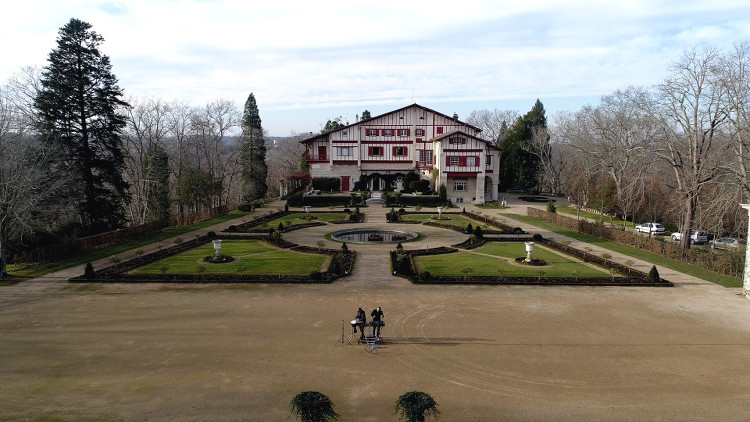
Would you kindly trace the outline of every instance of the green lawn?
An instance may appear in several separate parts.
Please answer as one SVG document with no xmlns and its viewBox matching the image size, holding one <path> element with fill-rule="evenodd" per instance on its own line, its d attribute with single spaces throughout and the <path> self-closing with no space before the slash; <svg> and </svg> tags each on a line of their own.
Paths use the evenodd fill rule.
<svg viewBox="0 0 750 422">
<path fill-rule="evenodd" d="M 308 221 L 306 213 L 302 212 L 303 213 L 294 213 L 270 221 L 264 224 L 252 228 L 255 229 L 271 229 L 269 228 L 277 229 L 281 221 L 285 227 L 297 225 L 306 224 L 313 222 L 322 222 L 326 223 L 331 221 L 346 220 L 349 218 L 349 214 L 345 213 L 312 213 L 309 215 L 316 218 L 309 220 Z"/>
<path fill-rule="evenodd" d="M 455 226 L 465 230 L 468 224 L 472 224 L 473 229 L 480 225 L 483 231 L 493 228 L 485 224 L 466 217 L 461 215 L 443 215 L 441 220 L 437 220 L 438 214 L 436 213 L 434 214 L 406 214 L 401 216 L 402 221 L 418 221 L 422 223 L 427 222 L 433 222 L 442 224 Z"/>
<path fill-rule="evenodd" d="M 568 206 L 559 206 L 555 208 L 558 213 L 565 214 L 573 216 L 579 216 L 583 218 L 595 221 L 600 221 L 603 217 L 600 214 L 593 213 L 581 210 L 580 213 L 576 208 L 572 208 Z M 620 219 L 614 219 L 607 215 L 604 215 L 603 218 L 603 222 L 606 223 L 615 225 L 622 226 L 624 222 Z M 628 226 L 632 228 L 633 227 L 632 222 L 628 222 Z"/>
<path fill-rule="evenodd" d="M 620 253 L 677 271 L 686 274 L 727 287 L 742 287 L 742 279 L 719 274 L 713 271 L 679 261 L 671 260 L 659 255 L 644 251 L 640 249 L 605 240 L 600 238 L 565 229 L 559 227 L 535 218 L 516 214 L 500 214 L 538 227 L 584 242 L 593 244 L 606 249 Z"/>
<path fill-rule="evenodd" d="M 253 213 L 234 210 L 225 215 L 191 225 L 168 227 L 157 232 L 142 236 L 120 244 L 102 248 L 98 248 L 73 258 L 51 263 L 25 263 L 17 265 L 9 265 L 8 271 L 11 276 L 5 281 L 14 282 L 23 281 L 67 268 L 115 255 L 147 245 L 177 236 L 183 235 L 190 232 L 213 225 L 252 214 L 254 218 L 258 211 Z"/>
<path fill-rule="evenodd" d="M 329 258 L 324 255 L 295 252 L 277 248 L 262 241 L 244 240 L 228 240 L 222 242 L 220 254 L 233 256 L 235 260 L 229 263 L 215 264 L 203 262 L 203 258 L 214 254 L 213 244 L 209 243 L 196 248 L 153 263 L 130 272 L 132 274 L 162 274 L 162 267 L 167 267 L 166 274 L 240 274 L 240 268 L 246 275 L 308 275 L 315 271 L 320 271 Z"/>
<path fill-rule="evenodd" d="M 540 269 L 544 272 L 543 277 L 605 277 L 611 275 L 604 270 L 595 268 L 573 258 L 555 253 L 538 245 L 534 248 L 533 257 L 545 260 L 548 264 L 542 267 L 524 266 L 507 262 L 526 255 L 524 242 L 489 242 L 483 246 L 469 251 L 464 251 L 447 255 L 416 256 L 418 271 L 429 271 L 432 275 L 447 276 L 463 276 L 462 269 L 469 267 L 473 270 L 467 275 L 481 276 L 538 277 Z"/>
</svg>

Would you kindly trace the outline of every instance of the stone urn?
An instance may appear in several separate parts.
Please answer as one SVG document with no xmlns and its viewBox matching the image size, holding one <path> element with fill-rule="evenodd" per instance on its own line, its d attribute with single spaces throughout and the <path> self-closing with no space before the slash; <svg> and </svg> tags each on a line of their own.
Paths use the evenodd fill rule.
<svg viewBox="0 0 750 422">
<path fill-rule="evenodd" d="M 527 262 L 532 262 L 532 254 L 534 247 L 534 242 L 530 241 L 526 241 L 528 242 L 525 242 L 525 249 L 527 253 L 527 255 L 524 261 Z"/>
</svg>

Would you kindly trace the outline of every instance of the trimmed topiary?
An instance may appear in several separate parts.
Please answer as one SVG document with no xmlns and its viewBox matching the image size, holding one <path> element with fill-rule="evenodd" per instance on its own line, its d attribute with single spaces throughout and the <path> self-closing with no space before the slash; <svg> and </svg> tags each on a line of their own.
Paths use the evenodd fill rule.
<svg viewBox="0 0 750 422">
<path fill-rule="evenodd" d="M 655 283 L 659 283 L 660 281 L 660 276 L 658 271 L 655 265 L 653 265 L 647 276 L 647 280 L 650 282 Z"/>
</svg>

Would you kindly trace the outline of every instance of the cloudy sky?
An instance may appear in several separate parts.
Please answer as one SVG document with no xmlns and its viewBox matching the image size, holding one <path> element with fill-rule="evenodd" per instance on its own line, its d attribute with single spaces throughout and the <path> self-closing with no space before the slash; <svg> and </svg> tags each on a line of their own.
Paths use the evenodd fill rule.
<svg viewBox="0 0 750 422">
<path fill-rule="evenodd" d="M 685 0 L 669 1 L 628 0 L 618 1 L 437 1 L 266 1 L 202 0 L 49 1 L 21 0 L 4 5 L 0 37 L 4 57 L 0 63 L 0 80 L 5 80 L 25 66 L 44 66 L 60 29 L 73 17 L 89 22 L 106 40 L 100 49 L 111 58 L 114 72 L 127 96 L 158 97 L 200 105 L 219 99 L 230 99 L 241 108 L 250 92 L 254 92 L 265 128 L 272 137 L 320 130 L 326 120 L 340 116 L 349 123 L 366 108 L 374 115 L 415 103 L 464 118 L 475 109 L 513 109 L 525 114 L 539 97 L 551 117 L 556 111 L 574 111 L 586 104 L 596 104 L 601 96 L 631 85 L 651 86 L 665 77 L 667 68 L 685 49 L 708 46 L 728 49 L 737 42 L 750 40 L 750 3 L 746 0 L 698 1 Z"/>
</svg>

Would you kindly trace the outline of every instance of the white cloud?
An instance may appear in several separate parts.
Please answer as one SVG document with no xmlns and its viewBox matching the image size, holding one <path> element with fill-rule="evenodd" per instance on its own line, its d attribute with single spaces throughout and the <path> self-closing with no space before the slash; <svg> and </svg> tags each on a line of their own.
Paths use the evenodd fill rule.
<svg viewBox="0 0 750 422">
<path fill-rule="evenodd" d="M 400 107 L 413 101 L 450 104 L 525 101 L 531 105 L 538 98 L 590 98 L 608 94 L 620 87 L 655 84 L 664 76 L 666 65 L 695 44 L 706 43 L 723 47 L 750 38 L 750 7 L 736 0 L 706 4 L 702 1 L 552 2 L 538 0 L 522 2 L 462 1 L 405 2 L 388 0 L 368 3 L 339 1 L 321 3 L 307 1 L 271 2 L 175 0 L 77 1 L 29 1 L 12 3 L 0 34 L 5 56 L 0 65 L 0 80 L 27 65 L 43 65 L 59 30 L 72 16 L 89 22 L 106 40 L 101 49 L 113 59 L 114 71 L 127 95 L 156 96 L 199 104 L 220 98 L 233 99 L 240 107 L 251 90 L 257 96 L 260 110 L 274 111 L 264 122 L 273 135 L 311 127 L 311 121 L 293 118 L 306 109 Z"/>
</svg>

